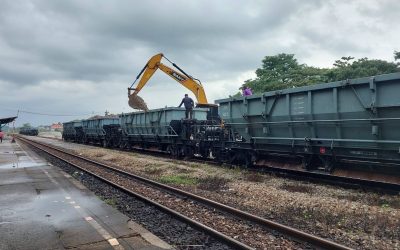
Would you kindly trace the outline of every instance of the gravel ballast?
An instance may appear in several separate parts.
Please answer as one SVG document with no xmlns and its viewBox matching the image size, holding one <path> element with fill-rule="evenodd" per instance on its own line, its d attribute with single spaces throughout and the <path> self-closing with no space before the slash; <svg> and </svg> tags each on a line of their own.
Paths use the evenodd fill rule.
<svg viewBox="0 0 400 250">
<path fill-rule="evenodd" d="M 226 204 L 305 231 L 354 248 L 363 249 L 400 249 L 400 196 L 353 189 L 346 189 L 329 185 L 311 183 L 275 177 L 271 175 L 262 175 L 240 170 L 223 168 L 202 164 L 171 160 L 130 152 L 124 152 L 39 138 L 36 138 L 41 141 L 45 141 L 80 153 L 85 156 L 110 164 L 115 165 L 139 175 L 163 182 Z M 194 180 L 187 183 L 175 180 L 177 176 L 185 180 Z"/>
<path fill-rule="evenodd" d="M 39 150 L 33 148 L 33 150 L 54 165 L 58 167 L 80 181 L 84 185 L 107 203 L 115 207 L 133 220 L 177 249 L 232 249 L 209 236 L 193 228 L 189 225 L 173 218 L 169 215 L 162 212 L 156 208 L 145 203 L 113 187 L 82 171 Z"/>
</svg>

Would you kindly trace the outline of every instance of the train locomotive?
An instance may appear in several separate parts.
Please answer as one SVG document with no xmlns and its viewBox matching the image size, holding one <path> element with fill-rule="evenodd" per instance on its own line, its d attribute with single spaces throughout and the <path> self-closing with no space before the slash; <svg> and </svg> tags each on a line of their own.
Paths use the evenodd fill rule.
<svg viewBox="0 0 400 250">
<path fill-rule="evenodd" d="M 107 147 L 155 149 L 169 153 L 175 157 L 199 157 L 210 158 L 219 162 L 250 166 L 261 160 L 277 156 L 295 158 L 299 160 L 304 169 L 311 170 L 319 169 L 331 173 L 340 162 L 353 162 L 364 166 L 368 170 L 371 166 L 388 169 L 390 173 L 399 174 L 400 155 L 400 73 L 381 75 L 269 92 L 243 97 L 233 97 L 217 100 L 219 119 L 211 116 L 209 108 L 194 108 L 194 119 L 185 119 L 185 110 L 181 108 L 167 108 L 121 114 L 117 118 L 101 117 L 81 121 L 75 124 L 65 123 L 63 136 L 65 140 L 83 143 L 93 143 Z"/>
</svg>

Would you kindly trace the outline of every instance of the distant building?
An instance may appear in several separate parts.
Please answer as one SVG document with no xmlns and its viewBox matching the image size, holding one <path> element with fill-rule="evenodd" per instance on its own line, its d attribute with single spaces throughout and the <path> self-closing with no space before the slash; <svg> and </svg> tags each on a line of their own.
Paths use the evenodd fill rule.
<svg viewBox="0 0 400 250">
<path fill-rule="evenodd" d="M 50 131 L 51 130 L 51 126 L 49 125 L 40 125 L 39 127 L 38 125 L 38 130 L 41 131 Z"/>
<path fill-rule="evenodd" d="M 50 130 L 53 131 L 60 131 L 60 133 L 63 129 L 63 124 L 59 122 L 60 123 L 55 123 L 50 126 Z"/>
</svg>

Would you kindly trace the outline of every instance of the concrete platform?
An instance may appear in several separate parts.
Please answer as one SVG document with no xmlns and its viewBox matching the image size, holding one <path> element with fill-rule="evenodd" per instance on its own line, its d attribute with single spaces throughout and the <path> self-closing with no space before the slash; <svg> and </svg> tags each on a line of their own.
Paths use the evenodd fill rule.
<svg viewBox="0 0 400 250">
<path fill-rule="evenodd" d="M 56 167 L 51 165 L 28 149 L 4 139 L 0 146 L 0 249 L 120 249 L 170 249 L 170 246 L 151 233 L 99 199 L 91 192 L 70 176 Z"/>
</svg>

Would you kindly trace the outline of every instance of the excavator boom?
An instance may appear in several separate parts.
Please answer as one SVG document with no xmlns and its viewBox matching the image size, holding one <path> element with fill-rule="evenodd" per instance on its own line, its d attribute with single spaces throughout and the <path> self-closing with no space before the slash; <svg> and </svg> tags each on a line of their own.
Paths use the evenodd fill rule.
<svg viewBox="0 0 400 250">
<path fill-rule="evenodd" d="M 175 80 L 188 89 L 194 94 L 198 102 L 197 106 L 201 107 L 205 107 L 216 106 L 213 104 L 209 104 L 203 87 L 200 82 L 192 77 L 186 73 L 175 64 L 171 62 L 172 64 L 178 71 L 171 68 L 162 63 L 161 60 L 164 57 L 162 53 L 155 55 L 149 60 L 145 66 L 137 76 L 135 81 L 129 89 L 128 87 L 128 93 L 129 97 L 133 96 L 137 96 L 140 90 L 145 86 L 148 81 L 153 75 L 157 69 L 159 69 Z M 131 88 L 139 78 L 140 78 L 139 82 L 135 88 Z"/>
</svg>

